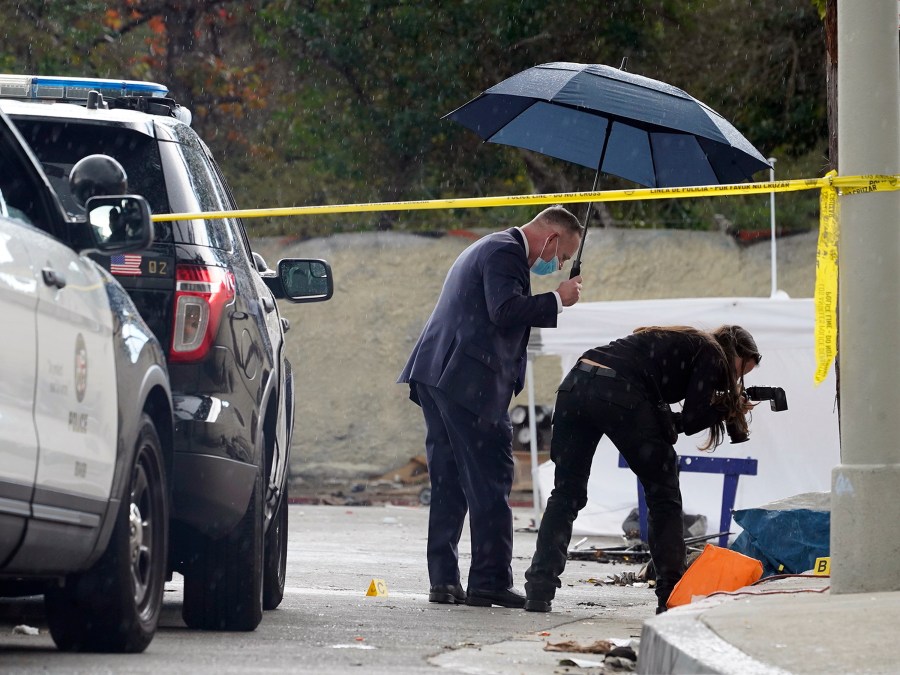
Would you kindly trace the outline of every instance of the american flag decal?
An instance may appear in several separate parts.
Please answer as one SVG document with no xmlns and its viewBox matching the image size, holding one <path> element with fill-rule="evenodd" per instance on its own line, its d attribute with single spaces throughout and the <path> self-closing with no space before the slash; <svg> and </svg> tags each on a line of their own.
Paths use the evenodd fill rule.
<svg viewBox="0 0 900 675">
<path fill-rule="evenodd" d="M 126 254 L 114 255 L 110 257 L 110 273 L 117 275 L 126 275 L 135 276 L 141 274 L 141 268 L 142 256 L 135 254 Z"/>
</svg>

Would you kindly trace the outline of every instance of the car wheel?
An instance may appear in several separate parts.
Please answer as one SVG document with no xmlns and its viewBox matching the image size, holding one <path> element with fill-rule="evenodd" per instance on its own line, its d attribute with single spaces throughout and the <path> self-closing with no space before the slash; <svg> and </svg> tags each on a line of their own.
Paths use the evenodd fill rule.
<svg viewBox="0 0 900 675">
<path fill-rule="evenodd" d="M 161 446 L 153 420 L 146 413 L 142 418 L 127 492 L 120 507 L 107 549 L 95 565 L 83 574 L 70 576 L 63 587 L 48 590 L 45 596 L 47 620 L 52 638 L 59 648 L 66 651 L 142 652 L 151 641 L 156 631 L 162 603 L 166 571 L 166 550 L 168 531 L 168 506 Z"/>
<path fill-rule="evenodd" d="M 262 472 L 257 469 L 255 482 L 246 513 L 231 532 L 217 540 L 198 535 L 196 551 L 189 558 L 185 573 L 184 596 L 182 617 L 188 627 L 205 630 L 254 631 L 262 619 L 263 561 L 263 508 Z"/>
<path fill-rule="evenodd" d="M 286 484 L 285 488 L 281 495 L 277 508 L 265 537 L 265 563 L 263 583 L 263 610 L 269 610 L 277 609 L 283 599 L 286 575 L 286 568 L 288 533 L 288 489 Z"/>
</svg>

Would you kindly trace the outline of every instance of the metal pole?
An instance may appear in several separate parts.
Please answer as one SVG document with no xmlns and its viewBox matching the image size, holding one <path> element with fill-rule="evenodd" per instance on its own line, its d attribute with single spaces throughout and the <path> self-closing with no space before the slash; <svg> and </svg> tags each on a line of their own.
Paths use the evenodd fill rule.
<svg viewBox="0 0 900 675">
<path fill-rule="evenodd" d="M 900 245 L 900 191 L 870 192 L 863 189 L 840 196 L 839 271 L 839 338 L 841 421 L 841 463 L 832 472 L 831 549 L 831 594 L 900 591 L 900 543 L 896 534 L 900 516 L 900 388 L 897 377 L 900 372 Z M 897 2 L 883 1 L 862 3 L 838 0 L 838 168 L 840 175 L 900 174 L 900 64 L 898 54 Z"/>
<path fill-rule="evenodd" d="M 775 211 L 775 191 L 770 192 L 770 214 L 771 236 L 771 284 L 770 297 L 775 298 L 777 291 L 777 253 L 776 234 Z M 775 182 L 775 175 L 774 166 L 777 158 L 771 157 L 767 159 L 771 165 L 769 175 L 770 182 Z"/>
<path fill-rule="evenodd" d="M 534 394 L 533 365 L 533 358 L 528 352 L 526 366 L 526 385 L 528 393 L 528 412 L 530 439 L 530 454 L 534 517 L 534 529 L 538 528 L 541 520 L 540 499 L 540 493 L 538 479 L 538 459 L 536 418 Z"/>
<path fill-rule="evenodd" d="M 573 263 L 569 278 L 572 279 L 581 274 L 581 258 L 584 245 L 587 235 L 593 202 L 588 202 L 584 224 L 584 231 L 575 257 Z M 612 120 L 607 120 L 607 124 L 601 150 L 598 166 L 593 183 L 592 192 L 596 191 L 611 131 Z"/>
</svg>

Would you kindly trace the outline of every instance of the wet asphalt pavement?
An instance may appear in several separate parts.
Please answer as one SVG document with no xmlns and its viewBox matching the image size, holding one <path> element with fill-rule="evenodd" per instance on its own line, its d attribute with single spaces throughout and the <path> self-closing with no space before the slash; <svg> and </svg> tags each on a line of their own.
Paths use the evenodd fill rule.
<svg viewBox="0 0 900 675">
<path fill-rule="evenodd" d="M 181 584 L 178 576 L 166 586 L 165 606 L 157 635 L 144 654 L 135 655 L 65 654 L 57 651 L 47 631 L 40 599 L 0 600 L 0 671 L 7 673 L 58 672 L 74 673 L 392 673 L 523 673 L 604 672 L 601 667 L 581 668 L 560 664 L 570 655 L 598 663 L 602 656 L 544 651 L 545 644 L 573 640 L 584 645 L 599 639 L 638 639 L 643 621 L 653 615 L 656 602 L 651 588 L 594 584 L 610 575 L 638 571 L 638 565 L 569 561 L 552 613 L 538 614 L 511 609 L 437 605 L 427 602 L 428 583 L 424 552 L 428 512 L 426 507 L 371 506 L 367 507 L 293 505 L 289 508 L 290 530 L 286 593 L 281 607 L 266 613 L 260 626 L 252 633 L 199 632 L 187 629 L 181 620 Z M 516 531 L 513 570 L 519 588 L 534 549 L 535 533 Z M 385 580 L 387 596 L 366 596 L 373 579 Z M 517 529 L 531 526 L 531 510 L 515 509 Z M 40 629 L 38 636 L 13 634 L 13 627 L 22 623 Z M 460 549 L 464 578 L 468 560 L 467 529 Z M 611 546 L 623 543 L 614 539 L 591 539 L 583 545 Z"/>
</svg>

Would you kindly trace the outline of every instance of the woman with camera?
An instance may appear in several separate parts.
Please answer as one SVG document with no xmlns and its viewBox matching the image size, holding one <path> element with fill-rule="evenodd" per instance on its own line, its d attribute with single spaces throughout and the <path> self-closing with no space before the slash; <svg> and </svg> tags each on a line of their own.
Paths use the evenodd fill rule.
<svg viewBox="0 0 900 675">
<path fill-rule="evenodd" d="M 708 429 L 709 435 L 701 450 L 712 450 L 724 441 L 725 430 L 739 436 L 748 434 L 746 415 L 752 405 L 743 392 L 743 379 L 762 359 L 751 333 L 739 326 L 722 326 L 711 333 L 684 326 L 638 328 L 630 335 L 586 352 L 559 385 L 554 413 L 551 457 L 555 464 L 555 483 L 540 526 L 534 557 L 526 575 L 527 611 L 549 612 L 566 560 L 574 520 L 587 501 L 587 485 L 594 451 L 603 434 L 609 437 L 643 485 L 649 513 L 649 545 L 657 576 L 658 613 L 665 611 L 667 598 L 685 570 L 685 552 L 682 527 L 682 502 L 677 468 L 679 463 L 673 445 L 680 430 L 689 435 Z M 671 413 L 668 404 L 683 401 L 682 413 Z"/>
</svg>

